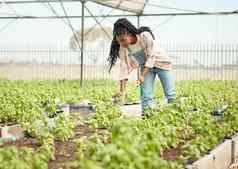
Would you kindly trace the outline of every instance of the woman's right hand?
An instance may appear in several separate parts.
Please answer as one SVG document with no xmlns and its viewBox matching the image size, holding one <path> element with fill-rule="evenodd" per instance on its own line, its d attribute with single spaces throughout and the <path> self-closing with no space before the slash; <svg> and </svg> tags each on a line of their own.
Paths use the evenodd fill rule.
<svg viewBox="0 0 238 169">
<path fill-rule="evenodd" d="M 117 92 L 112 96 L 113 98 L 120 97 L 122 96 L 122 92 L 120 91 L 118 92 Z"/>
<path fill-rule="evenodd" d="M 120 80 L 119 83 L 119 88 L 116 93 L 112 96 L 114 102 L 124 102 L 126 99 L 126 84 L 128 79 L 123 79 L 125 80 Z"/>
<path fill-rule="evenodd" d="M 114 102 L 117 103 L 123 102 L 121 103 L 125 102 L 126 98 L 126 93 L 124 92 L 118 91 L 120 92 L 116 92 L 112 97 Z"/>
</svg>

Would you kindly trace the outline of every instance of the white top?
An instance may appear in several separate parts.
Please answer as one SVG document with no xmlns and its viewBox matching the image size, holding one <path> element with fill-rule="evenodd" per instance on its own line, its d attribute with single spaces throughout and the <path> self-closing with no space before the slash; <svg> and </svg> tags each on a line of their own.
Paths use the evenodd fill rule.
<svg viewBox="0 0 238 169">
<path fill-rule="evenodd" d="M 128 46 L 128 47 L 132 53 L 136 53 L 138 51 L 142 49 L 142 47 L 140 43 L 138 37 L 136 43 Z"/>
<path fill-rule="evenodd" d="M 135 36 L 137 36 L 137 41 L 134 45 L 129 45 L 129 48 L 132 49 L 133 53 L 136 51 L 143 49 L 145 53 L 145 57 L 146 61 L 145 63 L 145 67 L 151 68 L 156 67 L 167 70 L 171 69 L 171 65 L 172 61 L 167 52 L 156 43 L 153 39 L 152 35 L 148 32 L 143 32 Z M 138 67 L 138 63 L 134 58 L 130 57 L 129 58 L 129 53 L 127 48 L 120 46 L 119 54 L 120 64 L 120 71 L 119 80 L 128 79 L 129 73 L 135 68 L 130 65 L 137 65 Z"/>
</svg>

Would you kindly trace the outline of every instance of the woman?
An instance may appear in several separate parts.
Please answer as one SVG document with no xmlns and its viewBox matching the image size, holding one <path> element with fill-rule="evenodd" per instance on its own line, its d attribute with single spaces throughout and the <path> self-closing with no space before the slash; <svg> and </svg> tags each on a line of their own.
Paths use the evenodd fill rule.
<svg viewBox="0 0 238 169">
<path fill-rule="evenodd" d="M 154 102 L 154 98 L 153 91 L 156 74 L 160 79 L 163 88 L 164 94 L 167 99 L 168 103 L 172 102 L 176 94 L 174 84 L 173 84 L 170 72 L 171 66 L 171 60 L 166 52 L 156 44 L 154 40 L 154 36 L 150 28 L 146 27 L 142 27 L 138 29 L 130 22 L 125 18 L 121 18 L 115 22 L 113 30 L 113 38 L 112 42 L 108 61 L 110 66 L 109 71 L 111 71 L 111 69 L 115 64 L 119 57 L 120 63 L 120 91 L 115 96 L 121 96 L 125 92 L 125 88 L 128 78 L 130 72 L 139 66 L 140 68 L 140 74 L 138 80 L 141 85 L 142 89 L 141 95 L 142 111 L 142 117 L 146 114 L 147 107 L 153 108 Z"/>
</svg>

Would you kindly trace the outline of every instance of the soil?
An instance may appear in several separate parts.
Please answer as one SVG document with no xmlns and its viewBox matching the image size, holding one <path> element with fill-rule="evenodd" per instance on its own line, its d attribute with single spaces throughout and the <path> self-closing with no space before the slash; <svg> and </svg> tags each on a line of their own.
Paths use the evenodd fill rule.
<svg viewBox="0 0 238 169">
<path fill-rule="evenodd" d="M 50 161 L 48 165 L 48 169 L 68 169 L 66 165 L 70 161 L 74 160 L 76 157 L 76 150 L 77 150 L 75 141 L 74 140 L 84 136 L 88 137 L 94 133 L 97 132 L 100 134 L 104 133 L 103 132 L 97 129 L 97 131 L 91 128 L 87 125 L 83 125 L 79 123 L 74 130 L 74 137 L 64 142 L 60 141 L 56 141 L 54 142 L 55 150 L 55 159 Z M 19 148 L 25 147 L 29 148 L 33 148 L 33 150 L 36 150 L 41 146 L 39 142 L 36 138 L 23 138 L 16 141 L 8 141 L 3 143 L 0 147 L 15 146 Z M 87 118 L 92 111 L 90 111 L 85 109 L 81 109 L 77 110 L 75 109 L 71 111 L 72 116 L 75 117 L 75 120 L 79 120 L 83 118 Z"/>
</svg>

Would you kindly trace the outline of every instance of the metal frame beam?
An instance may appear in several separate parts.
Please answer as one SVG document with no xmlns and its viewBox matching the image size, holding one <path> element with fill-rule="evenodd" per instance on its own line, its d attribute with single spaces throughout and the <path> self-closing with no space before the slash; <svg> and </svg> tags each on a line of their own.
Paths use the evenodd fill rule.
<svg viewBox="0 0 238 169">
<path fill-rule="evenodd" d="M 144 17 L 159 16 L 187 16 L 204 15 L 237 15 L 238 13 L 238 11 L 233 11 L 231 12 L 223 12 L 205 13 L 167 13 L 149 14 L 144 14 L 140 15 L 140 17 Z M 71 18 L 73 19 L 82 18 L 82 16 L 78 16 L 76 15 L 74 16 L 4 16 L 0 17 L 0 19 L 58 19 L 67 18 Z M 136 17 L 139 15 L 133 14 L 129 14 L 125 15 L 121 14 L 123 15 L 104 15 L 84 16 L 84 18 L 95 18 L 113 17 L 117 18 L 122 17 Z"/>
<path fill-rule="evenodd" d="M 84 20 L 85 22 L 84 18 L 85 20 L 84 14 L 85 16 L 85 3 L 87 3 L 83 0 L 82 0 L 81 4 L 82 6 L 82 12 L 81 17 L 82 15 L 81 20 L 81 63 L 80 70 L 81 68 L 80 75 L 80 84 L 82 88 L 83 85 L 83 65 L 84 61 L 83 63 L 84 53 Z"/>
<path fill-rule="evenodd" d="M 51 3 L 57 3 L 60 1 L 56 0 L 46 0 L 48 1 L 42 0 L 37 0 L 39 1 L 35 0 L 31 0 L 27 1 L 28 0 L 24 0 L 20 1 L 6 1 L 3 3 L 8 4 L 35 4 L 46 3 L 50 2 Z M 80 3 L 83 1 L 79 0 L 61 0 L 64 2 L 80 2 Z"/>
</svg>

